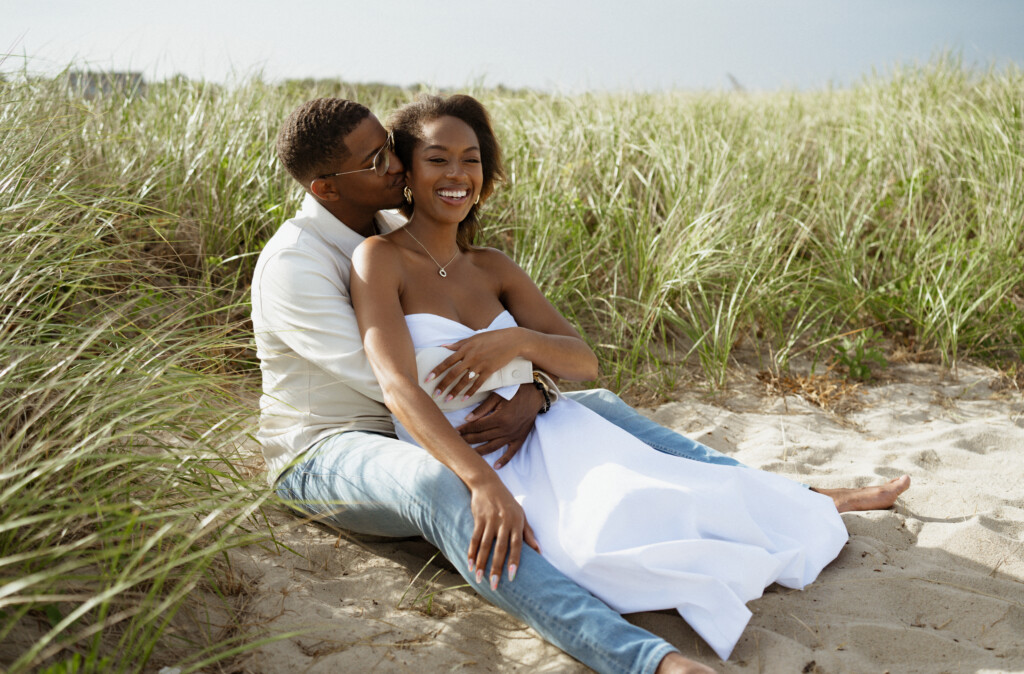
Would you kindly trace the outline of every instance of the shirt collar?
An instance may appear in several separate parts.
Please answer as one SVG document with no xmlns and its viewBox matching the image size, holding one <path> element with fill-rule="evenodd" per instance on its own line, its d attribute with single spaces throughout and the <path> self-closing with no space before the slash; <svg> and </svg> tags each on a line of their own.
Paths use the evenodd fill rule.
<svg viewBox="0 0 1024 674">
<path fill-rule="evenodd" d="M 363 241 L 365 237 L 351 229 L 331 213 L 310 194 L 306 193 L 295 219 L 302 227 L 336 248 L 350 258 L 358 245 Z"/>
<path fill-rule="evenodd" d="M 336 247 L 350 259 L 356 247 L 365 240 L 365 237 L 351 229 L 331 213 L 310 194 L 306 193 L 295 219 L 300 222 L 301 226 L 328 243 Z M 390 232 L 404 224 L 404 218 L 396 212 L 382 211 L 375 216 L 378 231 L 382 233 Z"/>
</svg>

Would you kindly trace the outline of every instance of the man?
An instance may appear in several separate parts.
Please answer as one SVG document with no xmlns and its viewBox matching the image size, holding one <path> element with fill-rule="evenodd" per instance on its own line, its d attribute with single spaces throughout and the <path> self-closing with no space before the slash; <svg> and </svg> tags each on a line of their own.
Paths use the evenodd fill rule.
<svg viewBox="0 0 1024 674">
<path fill-rule="evenodd" d="M 468 491 L 456 475 L 421 449 L 395 439 L 391 420 L 363 350 L 348 291 L 353 249 L 366 237 L 401 226 L 401 218 L 381 211 L 400 205 L 404 180 L 400 160 L 390 153 L 390 136 L 367 108 L 351 101 L 321 98 L 302 105 L 287 118 L 277 141 L 281 163 L 307 192 L 300 212 L 280 228 L 259 256 L 252 286 L 253 320 L 264 382 L 259 436 L 272 480 L 283 499 L 341 528 L 383 536 L 425 536 L 485 598 L 533 626 L 542 636 L 599 672 L 699 672 L 711 670 L 684 658 L 664 640 L 634 626 L 548 564 L 540 554 L 524 546 L 516 578 L 486 585 L 469 569 L 467 555 L 473 524 Z M 502 464 L 518 450 L 550 395 L 560 395 L 547 380 L 536 386 L 523 385 L 509 402 L 492 395 L 459 432 L 483 453 L 505 447 Z M 607 391 L 567 394 L 661 451 L 705 461 L 734 465 L 738 462 L 648 421 Z M 890 506 L 905 486 L 894 482 L 884 487 L 831 494 L 840 510 Z"/>
</svg>

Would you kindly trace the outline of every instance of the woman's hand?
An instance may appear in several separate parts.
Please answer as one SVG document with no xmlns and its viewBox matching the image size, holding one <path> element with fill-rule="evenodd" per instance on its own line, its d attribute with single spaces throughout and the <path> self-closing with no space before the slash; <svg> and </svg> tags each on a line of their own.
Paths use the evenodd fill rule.
<svg viewBox="0 0 1024 674">
<path fill-rule="evenodd" d="M 455 352 L 436 366 L 427 376 L 425 381 L 430 382 L 445 372 L 436 385 L 434 396 L 440 395 L 454 385 L 448 395 L 447 400 L 453 399 L 459 395 L 467 398 L 476 393 L 483 381 L 519 355 L 526 331 L 520 328 L 507 328 L 477 334 L 455 343 L 442 345 Z"/>
<path fill-rule="evenodd" d="M 493 472 L 481 484 L 470 486 L 471 509 L 474 519 L 474 529 L 468 551 L 469 570 L 476 573 L 476 582 L 481 583 L 484 573 L 484 567 L 493 542 L 494 550 L 489 571 L 489 585 L 495 591 L 507 556 L 508 560 L 508 580 L 513 581 L 519 565 L 523 541 L 540 553 L 539 545 L 521 507 Z"/>
</svg>

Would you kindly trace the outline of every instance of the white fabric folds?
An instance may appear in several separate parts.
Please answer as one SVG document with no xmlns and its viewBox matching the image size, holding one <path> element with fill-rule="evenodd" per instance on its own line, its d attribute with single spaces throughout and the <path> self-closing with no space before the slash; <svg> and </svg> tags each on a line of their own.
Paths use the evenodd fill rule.
<svg viewBox="0 0 1024 674">
<path fill-rule="evenodd" d="M 517 455 L 497 473 L 523 507 L 547 561 L 621 613 L 675 608 L 721 658 L 727 659 L 752 615 L 744 604 L 762 595 L 764 588 L 775 582 L 790 588 L 804 588 L 837 555 L 847 540 L 847 531 L 831 500 L 783 477 L 748 468 L 706 464 L 657 452 L 570 399 L 561 399 L 545 414 L 537 417 L 535 429 Z M 426 313 L 406 317 L 417 350 L 469 337 L 475 331 L 448 319 Z M 489 330 L 516 325 L 507 311 L 496 319 Z M 459 424 L 472 407 L 444 413 L 453 424 Z M 415 442 L 399 425 L 399 438 Z M 503 453 L 495 452 L 487 458 L 493 462 Z"/>
</svg>

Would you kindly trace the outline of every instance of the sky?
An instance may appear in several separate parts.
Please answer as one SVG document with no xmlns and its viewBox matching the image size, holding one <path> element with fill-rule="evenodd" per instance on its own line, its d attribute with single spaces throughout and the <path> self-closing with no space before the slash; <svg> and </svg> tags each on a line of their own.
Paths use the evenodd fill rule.
<svg viewBox="0 0 1024 674">
<path fill-rule="evenodd" d="M 945 51 L 956 54 L 973 67 L 1024 65 L 1024 0 L 472 0 L 458 4 L 425 0 L 245 0 L 181 0 L 158 2 L 147 0 L 0 0 L 0 51 L 7 54 L 0 71 L 58 72 L 64 68 L 141 71 L 150 82 L 176 74 L 229 84 L 258 74 L 268 81 L 307 77 L 459 88 L 468 85 L 523 87 L 568 93 L 590 90 L 659 91 L 673 89 L 727 89 L 737 86 L 756 91 L 849 86 L 872 72 L 884 73 L 901 64 L 926 63 Z"/>
</svg>

